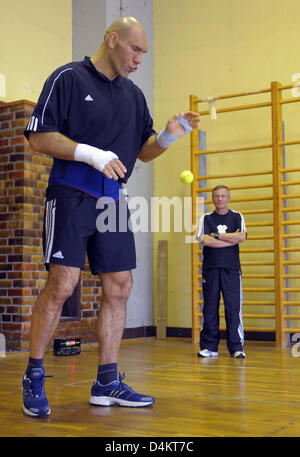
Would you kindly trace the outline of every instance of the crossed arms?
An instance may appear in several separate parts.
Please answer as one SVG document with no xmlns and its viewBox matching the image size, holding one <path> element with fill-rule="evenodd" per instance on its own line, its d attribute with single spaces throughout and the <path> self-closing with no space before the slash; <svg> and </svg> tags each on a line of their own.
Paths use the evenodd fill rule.
<svg viewBox="0 0 300 457">
<path fill-rule="evenodd" d="M 236 232 L 230 233 L 219 233 L 219 239 L 215 239 L 214 237 L 214 233 L 209 234 L 211 235 L 204 234 L 201 241 L 203 245 L 209 247 L 213 248 L 217 248 L 232 247 L 232 246 L 240 243 L 245 241 L 248 234 L 244 231 L 240 231 L 240 229 L 237 229 Z"/>
</svg>

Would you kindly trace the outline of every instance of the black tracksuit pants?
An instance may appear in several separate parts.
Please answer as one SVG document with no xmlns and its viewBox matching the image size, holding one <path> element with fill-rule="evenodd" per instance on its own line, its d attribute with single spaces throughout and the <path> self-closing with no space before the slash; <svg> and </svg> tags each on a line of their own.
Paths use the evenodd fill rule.
<svg viewBox="0 0 300 457">
<path fill-rule="evenodd" d="M 206 270 L 202 272 L 203 282 L 203 297 L 204 301 L 203 312 L 203 326 L 200 332 L 200 349 L 206 349 L 217 352 L 220 338 L 219 323 L 219 312 L 220 294 L 222 293 L 224 303 L 226 327 L 227 345 L 230 354 L 243 350 L 244 336 L 242 318 L 242 298 L 241 275 L 240 271 L 236 270 L 221 268 L 215 268 Z"/>
</svg>

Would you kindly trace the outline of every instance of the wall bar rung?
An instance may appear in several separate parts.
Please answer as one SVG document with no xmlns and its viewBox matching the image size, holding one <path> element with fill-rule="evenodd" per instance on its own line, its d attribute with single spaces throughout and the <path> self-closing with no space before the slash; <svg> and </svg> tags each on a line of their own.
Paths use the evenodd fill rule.
<svg viewBox="0 0 300 457">
<path fill-rule="evenodd" d="M 295 172 L 299 172 L 300 170 L 300 168 L 284 168 L 280 169 L 280 172 L 283 173 Z"/>
<path fill-rule="evenodd" d="M 299 179 L 298 181 L 283 181 L 280 183 L 282 186 L 286 186 L 299 185 L 300 183 Z"/>
<path fill-rule="evenodd" d="M 243 186 L 230 186 L 230 190 L 232 191 L 237 190 L 254 189 L 259 188 L 267 188 L 272 187 L 273 184 L 269 182 L 270 183 L 265 183 L 253 185 Z M 200 188 L 199 190 L 202 192 L 211 192 L 213 189 L 213 187 L 208 187 L 210 188 Z"/>
<path fill-rule="evenodd" d="M 272 239 L 275 237 L 272 235 L 260 235 L 254 236 L 256 235 L 251 235 L 247 237 L 247 241 L 252 240 L 261 240 L 268 239 Z"/>
<path fill-rule="evenodd" d="M 295 212 L 300 211 L 300 207 L 295 207 L 291 208 L 282 208 L 281 212 L 282 211 L 283 212 Z"/>
<path fill-rule="evenodd" d="M 280 147 L 281 146 L 285 146 L 294 145 L 300 144 L 300 139 L 293 139 L 295 140 L 283 141 L 279 142 Z"/>
<path fill-rule="evenodd" d="M 271 148 L 273 144 L 261 144 L 259 145 L 253 146 L 249 146 L 234 148 L 219 149 L 213 150 L 208 150 L 199 151 L 195 154 L 197 155 L 201 155 L 216 154 L 220 153 L 237 152 L 247 151 L 254 150 Z"/>
<path fill-rule="evenodd" d="M 259 89 L 251 91 L 245 91 L 237 93 L 231 94 L 223 94 L 212 98 L 215 100 L 223 100 L 231 98 L 235 98 L 240 97 L 253 95 L 267 93 L 271 92 L 271 88 L 268 88 L 264 89 Z M 199 98 L 195 97 L 194 103 L 196 104 L 201 103 L 207 103 L 208 99 L 206 98 Z M 287 88 L 294 87 L 294 85 L 291 85 L 291 86 Z M 286 86 L 281 86 L 284 87 Z"/>
<path fill-rule="evenodd" d="M 283 277 L 285 279 L 298 279 L 300 278 L 300 274 L 284 274 Z"/>
<path fill-rule="evenodd" d="M 256 172 L 244 173 L 239 173 L 227 175 L 210 175 L 204 176 L 202 175 L 197 177 L 196 179 L 199 180 L 220 179 L 223 179 L 237 177 L 241 177 L 256 176 L 261 175 L 272 174 L 272 171 L 260 171 L 262 172 L 256 171 Z"/>
<path fill-rule="evenodd" d="M 300 238 L 300 234 L 286 234 L 282 236 L 284 238 L 282 239 L 295 238 Z"/>
<path fill-rule="evenodd" d="M 250 198 L 231 198 L 231 203 L 242 202 L 251 202 L 262 201 L 273 200 L 273 198 L 272 196 L 266 197 L 268 196 L 258 196 L 260 197 Z M 203 204 L 211 204 L 213 203 L 212 200 L 205 200 L 204 199 Z M 196 193 L 200 193 L 202 192 L 201 189 L 197 189 Z"/>
<path fill-rule="evenodd" d="M 295 97 L 295 98 L 284 99 L 279 103 L 283 104 L 281 105 L 286 104 L 298 102 L 300 101 L 300 98 L 299 97 Z"/>
<path fill-rule="evenodd" d="M 243 303 L 244 305 L 257 306 L 274 306 L 276 302 L 272 301 L 267 301 L 261 300 L 257 301 L 249 300 L 244 300 Z M 203 304 L 203 300 L 198 300 L 195 302 L 199 305 Z M 300 306 L 300 302 L 299 301 L 299 305 L 293 305 L 296 306 Z M 223 305 L 223 304 L 222 300 L 220 304 Z M 289 301 L 288 303 L 290 303 Z"/>
<path fill-rule="evenodd" d="M 265 103 L 252 104 L 246 105 L 234 106 L 226 108 L 221 108 L 216 110 L 217 115 L 218 114 L 230 112 L 245 110 L 258 108 L 269 107 L 271 106 L 271 102 L 263 102 Z M 200 116 L 210 115 L 210 111 L 201 111 L 199 112 Z"/>
<path fill-rule="evenodd" d="M 273 213 L 273 209 L 263 209 L 259 210 L 243 210 L 243 215 L 246 214 L 250 214 L 248 215 L 255 214 L 262 214 Z"/>
</svg>

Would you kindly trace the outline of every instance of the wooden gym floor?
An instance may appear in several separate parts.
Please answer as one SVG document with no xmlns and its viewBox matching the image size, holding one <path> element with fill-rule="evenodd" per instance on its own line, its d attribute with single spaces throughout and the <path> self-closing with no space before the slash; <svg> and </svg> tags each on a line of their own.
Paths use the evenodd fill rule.
<svg viewBox="0 0 300 457">
<path fill-rule="evenodd" d="M 21 379 L 27 363 L 28 353 L 7 353 L 6 358 L 0 358 L 0 437 L 296 437 L 300 435 L 300 359 L 292 355 L 291 348 L 277 349 L 273 343 L 246 342 L 245 349 L 248 357 L 244 360 L 230 358 L 222 340 L 218 359 L 199 359 L 197 355 L 198 347 L 191 344 L 191 340 L 170 338 L 159 341 L 153 338 L 146 339 L 124 340 L 121 346 L 119 366 L 121 372 L 126 371 L 125 381 L 139 392 L 154 395 L 157 401 L 153 407 L 145 408 L 95 407 L 88 404 L 90 389 L 97 371 L 97 354 L 96 345 L 83 345 L 79 356 L 57 357 L 50 352 L 45 355 L 47 374 L 55 376 L 46 380 L 46 389 L 52 412 L 48 418 L 38 419 L 27 417 L 21 411 Z"/>
</svg>

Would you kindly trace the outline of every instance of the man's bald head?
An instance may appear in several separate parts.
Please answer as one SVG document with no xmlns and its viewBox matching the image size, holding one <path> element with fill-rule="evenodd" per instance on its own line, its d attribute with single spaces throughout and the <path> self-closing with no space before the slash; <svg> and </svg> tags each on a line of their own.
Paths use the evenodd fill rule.
<svg viewBox="0 0 300 457">
<path fill-rule="evenodd" d="M 104 41 L 106 41 L 110 34 L 114 32 L 118 34 L 121 39 L 123 39 L 127 38 L 130 33 L 133 29 L 139 29 L 145 33 L 143 26 L 133 17 L 129 16 L 125 16 L 127 17 L 123 17 L 119 18 L 113 22 L 105 32 Z"/>
<path fill-rule="evenodd" d="M 148 51 L 148 45 L 146 33 L 143 27 L 135 18 L 130 16 L 117 19 L 109 26 L 105 34 L 103 42 L 98 50 L 91 59 L 92 62 L 98 70 L 106 75 L 110 79 L 114 79 L 117 75 L 126 78 L 131 73 L 136 71 L 141 63 L 143 54 Z"/>
</svg>

